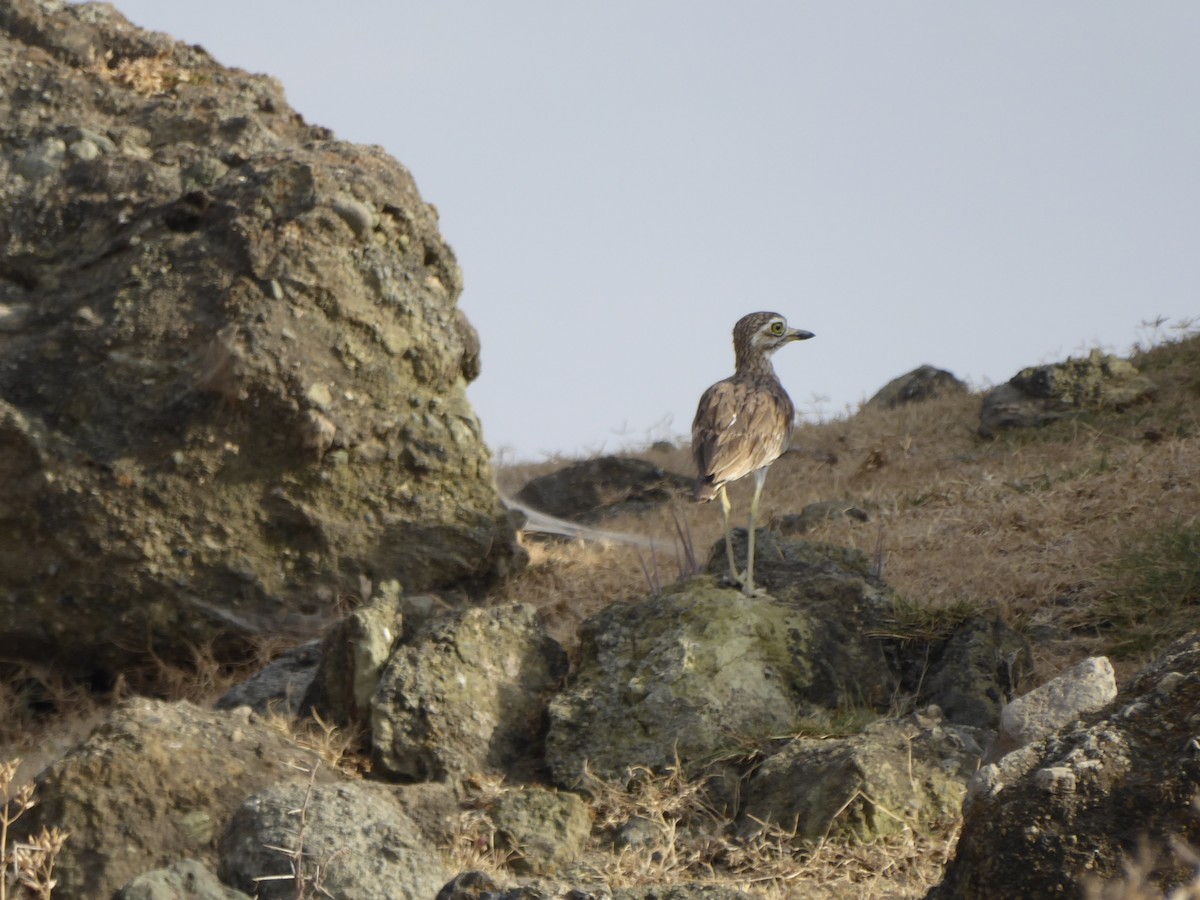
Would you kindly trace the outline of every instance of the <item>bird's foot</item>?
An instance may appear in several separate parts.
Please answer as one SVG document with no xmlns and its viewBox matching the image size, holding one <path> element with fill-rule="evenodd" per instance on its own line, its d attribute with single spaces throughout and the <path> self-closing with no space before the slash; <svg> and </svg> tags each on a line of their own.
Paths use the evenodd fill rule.
<svg viewBox="0 0 1200 900">
<path fill-rule="evenodd" d="M 730 586 L 739 589 L 746 597 L 759 597 L 767 595 L 767 591 L 760 586 L 754 585 L 747 572 L 735 573 L 731 573 L 727 577 Z"/>
</svg>

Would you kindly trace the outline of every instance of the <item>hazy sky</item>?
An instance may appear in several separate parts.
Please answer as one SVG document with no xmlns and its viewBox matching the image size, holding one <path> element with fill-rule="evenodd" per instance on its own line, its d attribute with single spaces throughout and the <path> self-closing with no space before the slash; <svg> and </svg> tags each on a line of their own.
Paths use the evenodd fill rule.
<svg viewBox="0 0 1200 900">
<path fill-rule="evenodd" d="M 1193 0 L 942 2 L 712 2 L 688 0 L 370 2 L 354 0 L 114 0 L 131 21 L 204 46 L 222 63 L 278 77 L 295 109 L 345 139 L 382 145 L 413 172 L 425 199 L 435 204 L 466 277 L 461 304 L 482 335 L 483 375 L 469 390 L 489 443 L 509 460 L 595 452 L 687 433 L 701 391 L 732 371 L 731 326 L 746 311 L 774 309 L 818 337 L 780 352 L 775 367 L 804 415 L 844 413 L 895 376 L 928 362 L 979 385 L 1003 382 L 1024 365 L 1057 360 L 1095 346 L 1126 353 L 1145 319 L 1200 316 L 1200 4 Z"/>
</svg>

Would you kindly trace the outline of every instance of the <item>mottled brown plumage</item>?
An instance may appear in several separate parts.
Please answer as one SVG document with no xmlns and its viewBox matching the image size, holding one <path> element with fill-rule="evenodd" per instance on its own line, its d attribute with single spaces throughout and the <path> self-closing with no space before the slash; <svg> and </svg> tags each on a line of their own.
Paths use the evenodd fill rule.
<svg viewBox="0 0 1200 900">
<path fill-rule="evenodd" d="M 755 312 L 741 318 L 734 327 L 735 374 L 714 384 L 702 395 L 692 427 L 693 454 L 698 472 L 693 494 L 697 501 L 720 499 L 724 516 L 726 544 L 732 578 L 748 593 L 753 593 L 754 518 L 768 466 L 786 450 L 793 429 L 794 406 L 775 373 L 769 356 L 788 342 L 813 338 L 813 333 L 788 328 L 785 319 L 777 313 Z M 753 473 L 756 484 L 750 511 L 747 570 L 744 575 L 737 573 L 728 518 L 730 507 L 725 485 Z"/>
</svg>

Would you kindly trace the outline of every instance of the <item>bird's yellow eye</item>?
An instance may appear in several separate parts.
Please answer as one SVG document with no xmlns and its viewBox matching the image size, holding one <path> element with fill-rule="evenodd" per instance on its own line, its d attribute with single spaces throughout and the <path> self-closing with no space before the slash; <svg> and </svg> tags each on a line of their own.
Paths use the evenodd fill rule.
<svg viewBox="0 0 1200 900">
<path fill-rule="evenodd" d="M 777 320 L 772 322 L 770 328 L 771 333 L 775 335 L 781 335 L 784 331 L 785 326 L 782 321 Z"/>
</svg>

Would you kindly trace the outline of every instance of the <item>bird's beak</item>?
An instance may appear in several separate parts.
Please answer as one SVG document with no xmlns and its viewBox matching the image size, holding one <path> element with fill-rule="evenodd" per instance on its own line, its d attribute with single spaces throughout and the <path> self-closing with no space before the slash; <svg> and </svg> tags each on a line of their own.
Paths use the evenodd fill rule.
<svg viewBox="0 0 1200 900">
<path fill-rule="evenodd" d="M 789 340 L 798 341 L 811 339 L 815 336 L 814 333 L 808 331 L 796 329 L 789 329 L 787 336 Z"/>
</svg>

